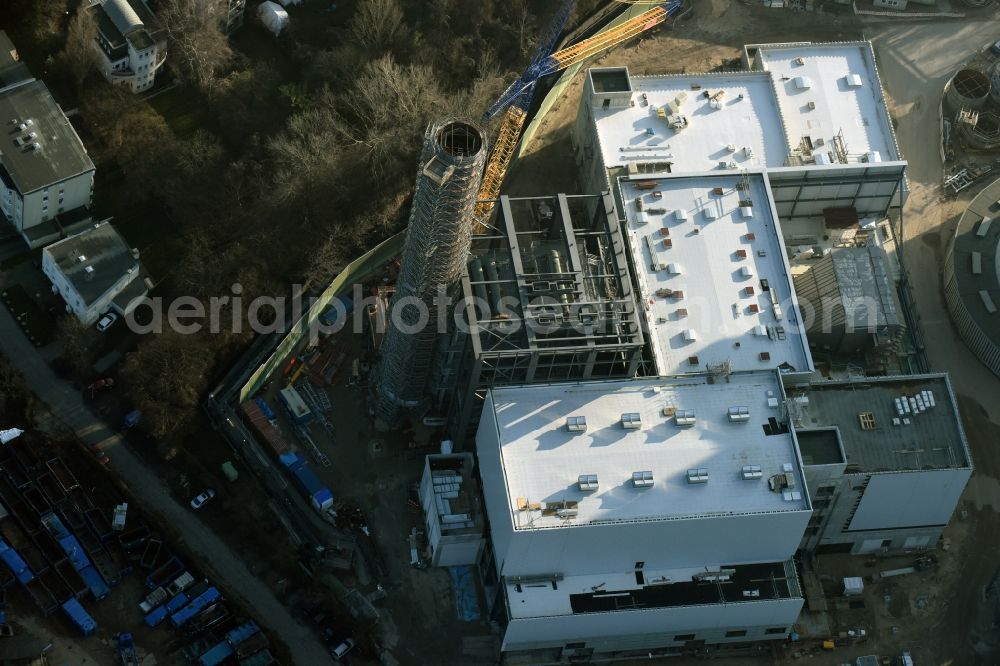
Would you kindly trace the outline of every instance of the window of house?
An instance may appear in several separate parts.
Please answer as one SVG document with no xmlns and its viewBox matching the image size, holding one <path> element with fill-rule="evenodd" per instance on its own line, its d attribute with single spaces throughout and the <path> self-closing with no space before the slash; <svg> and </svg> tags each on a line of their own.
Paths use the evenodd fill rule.
<svg viewBox="0 0 1000 666">
<path fill-rule="evenodd" d="M 731 630 L 726 632 L 725 636 L 726 638 L 743 637 L 747 635 L 747 630 L 744 630 Z"/>
<path fill-rule="evenodd" d="M 775 627 L 766 629 L 765 634 L 770 635 L 783 635 L 787 633 L 786 627 Z"/>
<path fill-rule="evenodd" d="M 695 634 L 682 634 L 680 635 L 675 635 L 673 638 L 674 641 L 690 641 L 695 639 Z"/>
</svg>

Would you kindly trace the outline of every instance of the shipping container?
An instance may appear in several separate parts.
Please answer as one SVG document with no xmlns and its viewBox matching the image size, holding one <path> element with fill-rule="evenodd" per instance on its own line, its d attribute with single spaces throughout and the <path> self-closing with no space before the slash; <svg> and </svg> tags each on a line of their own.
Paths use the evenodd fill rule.
<svg viewBox="0 0 1000 666">
<path fill-rule="evenodd" d="M 215 645 L 199 657 L 198 662 L 201 666 L 217 666 L 221 664 L 231 657 L 234 653 L 232 647 L 225 641 L 221 641 Z"/>
<path fill-rule="evenodd" d="M 200 611 L 221 598 L 221 595 L 215 587 L 210 587 L 200 595 L 196 597 L 186 606 L 172 615 L 170 619 L 174 627 L 181 627 Z"/>
<path fill-rule="evenodd" d="M 62 604 L 63 611 L 73 624 L 81 631 L 84 636 L 88 636 L 94 633 L 97 628 L 96 622 L 76 599 L 72 599 Z"/>
<path fill-rule="evenodd" d="M 151 590 L 157 587 L 169 585 L 168 584 L 184 571 L 184 567 L 180 560 L 175 556 L 171 556 L 169 560 L 163 565 L 148 575 L 146 582 L 147 589 Z"/>
<path fill-rule="evenodd" d="M 270 645 L 266 635 L 261 632 L 259 632 L 235 645 L 236 654 L 237 658 L 241 660 L 246 659 L 260 651 L 265 649 Z"/>
<path fill-rule="evenodd" d="M 69 469 L 65 465 L 61 459 L 57 457 L 47 461 L 46 466 L 50 472 L 60 484 L 64 493 L 79 486 L 77 481 Z"/>
<path fill-rule="evenodd" d="M 259 438 L 261 444 L 265 445 L 276 457 L 290 452 L 291 448 L 284 436 L 269 420 L 254 401 L 247 401 L 240 406 L 247 423 Z"/>
<path fill-rule="evenodd" d="M 322 484 L 303 457 L 297 454 L 288 454 L 281 457 L 281 461 L 286 467 L 298 487 L 312 503 L 313 507 L 321 511 L 325 510 L 333 506 L 334 499 L 330 490 Z"/>
<path fill-rule="evenodd" d="M 304 425 L 313 420 L 314 416 L 311 410 L 306 404 L 304 400 L 294 387 L 289 386 L 279 391 L 279 396 L 289 416 L 294 423 L 298 425 Z"/>
<path fill-rule="evenodd" d="M 30 582 L 34 577 L 33 573 L 19 553 L 8 545 L 3 539 L 0 539 L 0 558 L 15 577 L 23 584 Z"/>
<path fill-rule="evenodd" d="M 160 606 L 146 615 L 144 619 L 145 624 L 150 627 L 155 627 L 165 620 L 168 615 L 166 608 L 162 606 Z"/>
<path fill-rule="evenodd" d="M 191 599 L 183 592 L 179 592 L 164 605 L 168 613 L 173 613 L 179 610 L 189 603 Z"/>
<path fill-rule="evenodd" d="M 227 633 L 225 638 L 231 645 L 235 646 L 250 637 L 260 632 L 260 627 L 251 621 L 237 627 Z"/>
</svg>

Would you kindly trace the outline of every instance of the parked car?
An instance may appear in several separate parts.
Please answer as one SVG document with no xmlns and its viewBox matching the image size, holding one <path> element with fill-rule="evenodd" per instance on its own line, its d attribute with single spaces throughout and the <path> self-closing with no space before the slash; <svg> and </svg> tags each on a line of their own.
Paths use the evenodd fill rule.
<svg viewBox="0 0 1000 666">
<path fill-rule="evenodd" d="M 118 314 L 110 311 L 103 315 L 97 323 L 96 328 L 99 332 L 103 332 L 109 329 L 118 319 Z"/>
<path fill-rule="evenodd" d="M 90 451 L 97 461 L 103 465 L 107 465 L 110 460 L 107 454 L 101 449 L 96 445 L 92 445 L 88 447 Z"/>
<path fill-rule="evenodd" d="M 345 656 L 355 645 L 353 638 L 346 638 L 330 650 L 334 658 L 339 660 Z"/>
<path fill-rule="evenodd" d="M 193 499 L 191 500 L 190 504 L 193 509 L 199 509 L 206 503 L 216 496 L 216 492 L 213 488 L 208 488 Z"/>
</svg>

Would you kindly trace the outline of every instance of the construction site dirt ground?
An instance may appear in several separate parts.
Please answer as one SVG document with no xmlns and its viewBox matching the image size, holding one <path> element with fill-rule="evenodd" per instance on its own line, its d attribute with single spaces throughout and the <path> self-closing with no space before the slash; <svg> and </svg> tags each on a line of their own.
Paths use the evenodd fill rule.
<svg viewBox="0 0 1000 666">
<path fill-rule="evenodd" d="M 360 531 L 353 534 L 360 544 L 355 556 L 364 558 L 365 580 L 351 571 L 338 574 L 344 584 L 369 594 L 380 583 L 385 589 L 387 598 L 374 602 L 381 612 L 382 627 L 376 632 L 381 642 L 401 664 L 460 664 L 494 662 L 500 644 L 485 619 L 485 609 L 480 608 L 480 621 L 459 621 L 446 568 L 418 568 L 411 566 L 409 536 L 413 527 L 424 532 L 422 511 L 407 504 L 422 475 L 425 454 L 439 451 L 440 437 L 434 438 L 430 432 L 376 432 L 368 408 L 366 375 L 355 385 L 348 385 L 353 360 L 364 355 L 364 337 L 345 329 L 332 337 L 330 344 L 346 354 L 340 372 L 324 390 L 333 406 L 328 416 L 335 431 L 332 439 L 321 427 L 312 426 L 309 431 L 319 449 L 331 459 L 328 469 L 311 461 L 318 476 L 331 489 L 337 501 L 361 507 L 374 540 L 374 548 L 367 546 Z M 267 394 L 274 408 L 279 404 L 274 394 L 286 383 L 278 369 Z"/>
<path fill-rule="evenodd" d="M 937 551 L 939 569 L 891 579 L 866 591 L 864 608 L 830 613 L 832 633 L 865 627 L 869 638 L 863 643 L 814 656 L 813 663 L 843 664 L 864 653 L 893 657 L 909 649 L 918 663 L 951 664 L 995 663 L 997 632 L 993 625 L 995 600 L 983 597 L 1000 564 L 997 545 L 1000 534 L 1000 414 L 991 398 L 1000 394 L 1000 380 L 983 367 L 960 340 L 947 314 L 941 280 L 943 257 L 962 209 L 980 187 L 974 186 L 953 201 L 943 198 L 939 103 L 945 84 L 961 65 L 1000 36 L 1000 23 L 992 6 L 966 18 L 920 22 L 897 19 L 859 19 L 853 16 L 788 12 L 723 0 L 699 2 L 692 18 L 594 61 L 591 65 L 627 65 L 634 74 L 700 72 L 735 67 L 744 43 L 872 39 L 903 156 L 907 159 L 910 194 L 904 210 L 904 255 L 932 370 L 950 372 L 977 470 L 945 535 L 951 543 L 948 551 Z M 504 191 L 513 196 L 580 193 L 569 134 L 577 116 L 584 76 L 578 75 L 542 122 L 533 142 L 524 147 L 524 157 L 512 166 Z M 906 558 L 866 566 L 866 557 L 826 556 L 817 559 L 818 574 L 831 577 L 858 576 L 909 564 Z M 726 661 L 739 664 L 794 663 L 793 652 L 803 646 L 786 646 L 783 657 L 733 658 Z"/>
</svg>

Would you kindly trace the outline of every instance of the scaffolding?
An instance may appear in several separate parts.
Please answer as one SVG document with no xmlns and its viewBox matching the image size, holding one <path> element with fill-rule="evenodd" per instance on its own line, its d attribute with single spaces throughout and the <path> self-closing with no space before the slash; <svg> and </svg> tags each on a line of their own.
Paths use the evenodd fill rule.
<svg viewBox="0 0 1000 666">
<path fill-rule="evenodd" d="M 462 280 L 465 330 L 455 330 L 443 344 L 432 388 L 442 414 L 447 416 L 449 434 L 459 447 L 477 422 L 485 390 L 494 386 L 593 378 L 622 378 L 644 373 L 651 360 L 645 358 L 644 338 L 612 195 L 565 195 L 519 198 L 503 196 L 493 202 L 495 214 L 488 230 L 473 237 L 468 265 Z"/>
<path fill-rule="evenodd" d="M 438 335 L 440 292 L 452 293 L 464 270 L 472 235 L 473 211 L 487 153 L 483 130 L 468 122 L 448 120 L 431 124 L 426 132 L 397 285 L 390 312 L 399 320 L 391 322 L 383 342 L 377 385 L 376 418 L 383 427 L 395 427 L 406 412 L 421 409 L 426 405 L 427 387 Z"/>
</svg>

